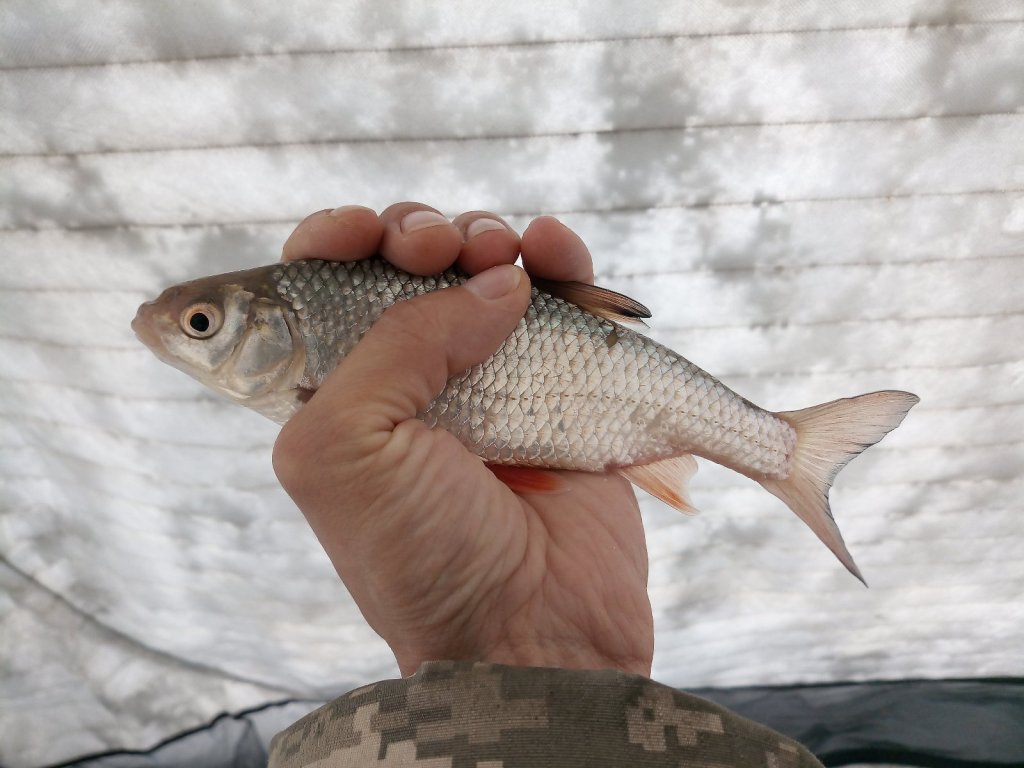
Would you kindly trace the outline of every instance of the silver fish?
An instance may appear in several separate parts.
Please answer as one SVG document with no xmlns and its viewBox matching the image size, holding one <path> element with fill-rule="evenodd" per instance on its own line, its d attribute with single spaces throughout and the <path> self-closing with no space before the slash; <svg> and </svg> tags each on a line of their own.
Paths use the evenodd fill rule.
<svg viewBox="0 0 1024 768">
<path fill-rule="evenodd" d="M 576 283 L 534 281 L 531 303 L 519 325 L 491 358 L 452 378 L 420 417 L 426 424 L 449 430 L 471 451 L 493 465 L 616 472 L 682 511 L 693 512 L 685 489 L 699 455 L 748 476 L 785 502 L 859 580 L 864 581 L 828 508 L 828 491 L 839 469 L 898 425 L 919 398 L 901 391 L 876 392 L 791 412 L 773 413 L 757 407 L 678 354 L 616 321 L 650 316 L 644 307 L 616 293 Z M 402 272 L 378 257 L 354 262 L 296 261 L 200 279 L 168 289 L 154 301 L 142 305 L 132 325 L 137 335 L 158 357 L 232 399 L 282 423 L 294 414 L 388 307 L 398 301 L 465 282 L 466 276 L 453 270 L 425 278 Z"/>
</svg>

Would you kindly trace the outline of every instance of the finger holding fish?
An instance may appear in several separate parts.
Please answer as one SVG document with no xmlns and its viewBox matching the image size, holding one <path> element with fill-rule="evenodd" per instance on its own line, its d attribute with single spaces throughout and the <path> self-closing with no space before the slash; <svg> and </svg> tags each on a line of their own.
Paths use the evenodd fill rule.
<svg viewBox="0 0 1024 768">
<path fill-rule="evenodd" d="M 383 236 L 380 243 L 380 255 L 396 267 L 416 275 L 432 275 L 449 268 L 457 259 L 462 247 L 462 235 L 448 218 L 432 207 L 416 202 L 402 202 L 390 206 L 379 215 L 383 229 Z"/>
<path fill-rule="evenodd" d="M 514 263 L 522 251 L 524 267 L 529 274 L 549 280 L 594 283 L 591 253 L 578 235 L 552 216 L 540 216 L 531 221 L 522 236 L 525 246 L 521 248 L 521 238 L 503 218 L 490 211 L 474 210 L 459 214 L 450 222 L 435 209 L 420 203 L 404 202 L 392 205 L 378 216 L 369 208 L 357 205 L 345 205 L 316 212 L 303 219 L 284 243 L 282 257 L 284 261 L 315 258 L 336 261 L 366 258 L 379 252 L 397 266 L 415 274 L 430 274 L 448 268 L 454 263 L 470 275 L 499 264 Z M 462 242 L 456 252 L 452 226 L 461 236 Z M 448 258 L 437 258 L 435 254 L 447 254 Z"/>
<path fill-rule="evenodd" d="M 377 252 L 383 232 L 383 225 L 376 212 L 367 207 L 355 205 L 345 205 L 316 212 L 308 216 L 300 223 L 286 240 L 282 249 L 282 261 L 314 258 L 338 261 L 364 259 Z"/>
<path fill-rule="evenodd" d="M 502 219 L 489 211 L 469 211 L 458 216 L 452 221 L 462 234 L 463 244 L 457 262 L 459 267 L 471 275 L 496 265 L 514 263 L 520 255 L 520 236 Z"/>
<path fill-rule="evenodd" d="M 522 234 L 523 266 L 531 274 L 551 281 L 572 281 L 592 284 L 594 280 L 592 257 L 583 240 L 573 231 L 553 216 L 542 216 L 534 219 Z"/>
</svg>

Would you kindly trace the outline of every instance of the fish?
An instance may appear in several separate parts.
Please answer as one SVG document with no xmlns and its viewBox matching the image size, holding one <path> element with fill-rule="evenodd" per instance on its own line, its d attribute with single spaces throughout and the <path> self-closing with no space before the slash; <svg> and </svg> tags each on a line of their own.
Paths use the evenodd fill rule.
<svg viewBox="0 0 1024 768">
<path fill-rule="evenodd" d="M 651 317 L 645 306 L 616 292 L 581 283 L 532 279 L 530 305 L 512 333 L 489 359 L 453 377 L 418 417 L 429 426 L 448 430 L 511 486 L 532 471 L 567 470 L 616 473 L 682 512 L 695 513 L 687 487 L 699 456 L 747 476 L 783 501 L 861 582 L 866 583 L 844 541 L 830 508 L 828 493 L 838 472 L 851 460 L 897 427 L 920 398 L 908 392 L 887 389 L 797 410 L 773 412 L 758 407 L 679 354 L 627 326 Z M 432 276 L 410 275 L 377 256 L 357 261 L 301 260 L 207 277 L 174 286 L 140 307 L 132 325 L 137 337 L 163 361 L 187 373 L 211 389 L 282 424 L 295 414 L 387 309 L 395 303 L 464 283 L 469 277 L 455 268 Z"/>
</svg>

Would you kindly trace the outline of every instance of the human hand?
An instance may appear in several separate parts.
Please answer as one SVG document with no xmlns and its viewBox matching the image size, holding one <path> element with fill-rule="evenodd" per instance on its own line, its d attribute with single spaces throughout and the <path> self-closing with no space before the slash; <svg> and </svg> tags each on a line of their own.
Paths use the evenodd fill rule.
<svg viewBox="0 0 1024 768">
<path fill-rule="evenodd" d="M 476 210 L 449 221 L 420 203 L 399 203 L 377 215 L 367 208 L 349 207 L 314 214 L 303 221 L 285 243 L 283 258 L 361 259 L 378 253 L 408 273 L 435 274 L 454 264 L 483 279 L 392 306 L 307 403 L 282 429 L 274 450 L 274 467 L 283 486 L 301 509 L 367 621 L 391 646 L 403 675 L 411 674 L 426 660 L 476 660 L 527 666 L 614 668 L 649 676 L 653 651 L 653 618 L 647 594 L 647 554 L 639 509 L 629 482 L 614 474 L 559 472 L 568 490 L 552 494 L 516 494 L 451 435 L 414 418 L 441 389 L 449 377 L 489 357 L 512 331 L 529 303 L 529 279 L 513 263 L 521 251 L 526 272 L 549 279 L 593 282 L 591 258 L 581 239 L 551 217 L 535 219 L 520 238 L 493 214 Z"/>
</svg>

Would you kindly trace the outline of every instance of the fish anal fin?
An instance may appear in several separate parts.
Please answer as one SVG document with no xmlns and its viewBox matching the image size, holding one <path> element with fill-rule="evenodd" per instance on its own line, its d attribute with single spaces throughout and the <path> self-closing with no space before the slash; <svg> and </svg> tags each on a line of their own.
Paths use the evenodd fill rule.
<svg viewBox="0 0 1024 768">
<path fill-rule="evenodd" d="M 537 468 L 487 463 L 488 468 L 496 477 L 513 491 L 517 493 L 535 493 L 546 494 L 563 492 L 568 490 L 568 484 L 560 474 L 552 471 Z"/>
<path fill-rule="evenodd" d="M 626 322 L 644 324 L 642 319 L 651 317 L 650 310 L 638 302 L 622 294 L 585 283 L 572 281 L 552 281 L 541 278 L 531 277 L 532 284 L 542 291 L 576 305 L 590 313 L 615 322 Z"/>
<path fill-rule="evenodd" d="M 685 514 L 693 515 L 699 512 L 690 501 L 688 491 L 688 481 L 697 471 L 697 460 L 689 453 L 680 455 L 650 463 L 619 468 L 617 471 L 628 480 L 655 497 Z"/>
</svg>

